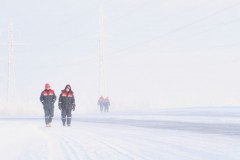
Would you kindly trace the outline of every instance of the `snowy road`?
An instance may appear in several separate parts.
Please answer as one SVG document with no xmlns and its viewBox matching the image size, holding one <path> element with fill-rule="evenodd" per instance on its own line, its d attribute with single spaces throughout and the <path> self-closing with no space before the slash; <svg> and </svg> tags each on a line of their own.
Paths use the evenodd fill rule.
<svg viewBox="0 0 240 160">
<path fill-rule="evenodd" d="M 46 128 L 43 123 L 43 119 L 31 118 L 12 118 L 8 119 L 4 118 L 0 118 L 0 147 L 1 159 L 16 160 L 76 160 L 117 160 L 115 159 L 124 160 L 132 159 L 137 160 L 199 160 L 239 160 L 240 154 L 240 123 L 215 123 L 209 119 L 210 123 L 206 123 L 206 118 L 203 124 L 200 118 L 199 122 L 193 122 L 190 118 L 188 122 L 181 121 L 176 118 L 170 119 L 169 117 L 164 120 L 164 116 L 159 120 L 149 118 L 148 120 L 139 120 L 147 117 L 139 114 L 139 118 L 129 119 L 128 115 L 122 115 L 115 119 L 116 115 L 112 114 L 106 115 L 82 115 L 73 119 L 72 127 L 65 127 L 61 126 L 60 119 L 56 118 L 53 123 L 53 128 Z"/>
</svg>

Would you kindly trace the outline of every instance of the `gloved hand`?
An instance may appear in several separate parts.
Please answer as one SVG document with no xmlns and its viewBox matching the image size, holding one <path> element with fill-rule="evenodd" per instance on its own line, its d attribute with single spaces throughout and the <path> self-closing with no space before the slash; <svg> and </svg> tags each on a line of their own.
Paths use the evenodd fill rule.
<svg viewBox="0 0 240 160">
<path fill-rule="evenodd" d="M 59 110 L 63 110 L 62 109 L 61 103 L 58 104 Z"/>
<path fill-rule="evenodd" d="M 73 111 L 75 111 L 75 105 L 74 103 L 72 107 Z"/>
</svg>

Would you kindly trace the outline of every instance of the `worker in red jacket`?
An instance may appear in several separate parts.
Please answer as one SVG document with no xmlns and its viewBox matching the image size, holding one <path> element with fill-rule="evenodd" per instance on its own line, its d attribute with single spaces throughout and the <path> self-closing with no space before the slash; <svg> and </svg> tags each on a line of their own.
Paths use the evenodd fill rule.
<svg viewBox="0 0 240 160">
<path fill-rule="evenodd" d="M 62 92 L 59 97 L 59 101 L 58 104 L 60 111 L 61 109 L 61 114 L 63 126 L 65 126 L 66 120 L 67 122 L 67 126 L 71 126 L 72 110 L 74 111 L 75 109 L 75 103 L 74 92 L 72 90 L 70 85 L 66 85 L 65 89 L 63 90 L 62 91 Z"/>
<path fill-rule="evenodd" d="M 102 95 L 98 100 L 97 104 L 100 106 L 100 111 L 103 112 L 104 110 L 103 111 L 104 105 L 104 97 Z"/>
<path fill-rule="evenodd" d="M 52 117 L 53 119 L 54 113 L 54 104 L 56 100 L 56 96 L 53 90 L 49 88 L 51 87 L 50 86 L 49 84 L 45 84 L 45 90 L 43 90 L 40 96 L 40 100 L 43 105 L 43 107 L 45 115 L 45 122 L 47 127 L 51 127 Z"/>
</svg>

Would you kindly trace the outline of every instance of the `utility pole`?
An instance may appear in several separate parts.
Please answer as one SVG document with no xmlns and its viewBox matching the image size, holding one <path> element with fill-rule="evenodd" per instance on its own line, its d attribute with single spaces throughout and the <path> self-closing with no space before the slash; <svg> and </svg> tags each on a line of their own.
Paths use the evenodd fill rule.
<svg viewBox="0 0 240 160">
<path fill-rule="evenodd" d="M 13 26 L 11 22 L 9 22 L 8 27 L 8 40 L 7 44 L 0 44 L 3 45 L 8 46 L 8 79 L 7 84 L 8 82 L 7 89 L 7 103 L 9 104 L 15 101 L 16 96 L 15 87 L 15 77 L 14 60 L 14 55 L 13 57 L 14 47 L 16 45 L 23 45 L 25 44 L 18 43 L 14 43 L 13 38 Z"/>
<path fill-rule="evenodd" d="M 103 10 L 103 2 L 104 1 L 100 0 L 99 15 L 99 95 L 101 96 L 105 95 L 105 74 L 104 53 L 104 27 Z"/>
<path fill-rule="evenodd" d="M 11 23 L 9 23 L 8 28 L 8 88 L 7 103 L 13 102 L 12 101 L 15 96 L 15 78 L 14 67 L 13 50 L 13 27 Z"/>
</svg>

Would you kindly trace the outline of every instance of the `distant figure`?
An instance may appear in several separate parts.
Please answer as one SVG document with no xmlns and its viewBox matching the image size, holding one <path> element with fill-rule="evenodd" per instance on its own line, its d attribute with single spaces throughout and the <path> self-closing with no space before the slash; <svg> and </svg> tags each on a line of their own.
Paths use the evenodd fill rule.
<svg viewBox="0 0 240 160">
<path fill-rule="evenodd" d="M 45 90 L 42 91 L 40 98 L 40 100 L 43 105 L 43 107 L 45 115 L 45 121 L 46 127 L 51 127 L 52 117 L 53 119 L 54 113 L 54 104 L 56 100 L 56 96 L 53 90 L 50 89 L 50 85 L 49 84 L 45 84 Z"/>
<path fill-rule="evenodd" d="M 74 111 L 75 109 L 75 103 L 74 92 L 72 90 L 70 85 L 66 85 L 65 89 L 63 90 L 62 91 L 62 92 L 59 97 L 59 102 L 58 104 L 59 108 L 61 111 L 62 122 L 63 126 L 65 126 L 66 120 L 66 116 L 67 118 L 67 126 L 71 126 L 72 110 Z"/>
<path fill-rule="evenodd" d="M 108 97 L 107 96 L 104 100 L 104 112 L 109 112 L 109 110 L 110 102 Z"/>
<path fill-rule="evenodd" d="M 104 104 L 104 99 L 102 95 L 99 99 L 97 104 L 100 106 L 100 111 L 103 112 Z"/>
</svg>

